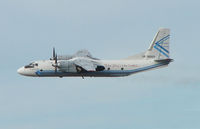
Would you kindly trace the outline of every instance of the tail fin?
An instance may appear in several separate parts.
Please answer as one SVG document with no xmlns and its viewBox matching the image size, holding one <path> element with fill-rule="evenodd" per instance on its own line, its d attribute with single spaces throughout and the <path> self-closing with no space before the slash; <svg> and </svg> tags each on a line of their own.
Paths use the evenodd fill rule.
<svg viewBox="0 0 200 129">
<path fill-rule="evenodd" d="M 170 30 L 166 28 L 163 28 L 159 29 L 159 30 L 155 36 L 150 46 L 146 52 L 145 54 L 145 58 L 155 58 L 155 60 L 158 60 L 169 59 L 169 44 L 170 34 Z"/>
</svg>

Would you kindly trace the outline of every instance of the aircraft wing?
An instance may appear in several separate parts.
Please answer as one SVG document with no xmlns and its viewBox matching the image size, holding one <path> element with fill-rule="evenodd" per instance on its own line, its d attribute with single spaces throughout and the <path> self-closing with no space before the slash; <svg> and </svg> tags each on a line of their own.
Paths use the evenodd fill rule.
<svg viewBox="0 0 200 129">
<path fill-rule="evenodd" d="M 85 57 L 90 58 L 96 60 L 100 60 L 98 58 L 94 58 L 88 50 L 80 50 L 74 54 L 73 57 Z"/>
<path fill-rule="evenodd" d="M 96 71 L 97 63 L 93 61 L 85 59 L 76 59 L 75 61 L 74 59 L 74 64 L 79 67 L 80 67 L 85 70 L 88 71 Z"/>
</svg>

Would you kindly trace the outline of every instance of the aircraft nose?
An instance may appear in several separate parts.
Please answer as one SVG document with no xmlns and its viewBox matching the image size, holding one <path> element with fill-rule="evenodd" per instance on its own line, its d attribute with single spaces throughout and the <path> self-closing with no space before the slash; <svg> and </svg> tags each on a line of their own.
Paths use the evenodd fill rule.
<svg viewBox="0 0 200 129">
<path fill-rule="evenodd" d="M 23 67 L 22 67 L 18 69 L 17 72 L 19 74 L 23 75 L 23 71 L 24 71 Z"/>
<path fill-rule="evenodd" d="M 23 67 L 22 67 L 18 69 L 17 72 L 18 74 L 26 76 L 36 76 L 35 70 L 33 69 L 27 69 Z"/>
</svg>

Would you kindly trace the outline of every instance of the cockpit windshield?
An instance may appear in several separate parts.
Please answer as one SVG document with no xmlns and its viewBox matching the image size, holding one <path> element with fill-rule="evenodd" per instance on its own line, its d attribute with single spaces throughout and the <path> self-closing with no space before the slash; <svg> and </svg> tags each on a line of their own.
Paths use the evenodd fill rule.
<svg viewBox="0 0 200 129">
<path fill-rule="evenodd" d="M 24 66 L 24 68 L 35 68 L 33 67 L 38 66 L 38 64 L 33 62 L 34 63 L 30 63 L 29 65 Z"/>
</svg>

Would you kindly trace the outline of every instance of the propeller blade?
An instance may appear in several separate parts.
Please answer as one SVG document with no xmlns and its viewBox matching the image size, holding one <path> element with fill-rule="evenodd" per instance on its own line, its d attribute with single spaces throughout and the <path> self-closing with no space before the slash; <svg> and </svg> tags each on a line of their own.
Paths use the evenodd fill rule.
<svg viewBox="0 0 200 129">
<path fill-rule="evenodd" d="M 55 56 L 55 72 L 57 72 L 57 66 L 58 68 L 57 59 L 57 53 Z"/>
<path fill-rule="evenodd" d="M 53 47 L 53 58 L 54 60 L 56 55 L 55 52 L 55 47 Z"/>
<path fill-rule="evenodd" d="M 57 73 L 57 67 L 55 67 L 55 73 Z"/>
<path fill-rule="evenodd" d="M 55 64 L 57 64 L 57 53 L 55 56 Z"/>
<path fill-rule="evenodd" d="M 55 47 L 53 47 L 53 55 L 52 60 L 56 61 L 55 62 L 55 63 L 51 65 L 54 67 L 55 67 L 55 74 L 57 71 L 58 66 L 57 55 L 55 51 Z"/>
</svg>

